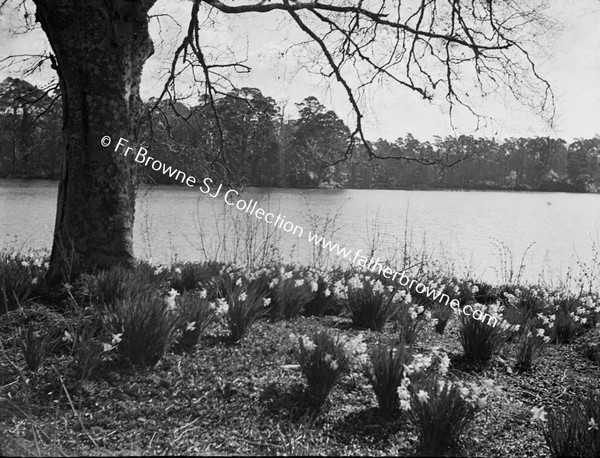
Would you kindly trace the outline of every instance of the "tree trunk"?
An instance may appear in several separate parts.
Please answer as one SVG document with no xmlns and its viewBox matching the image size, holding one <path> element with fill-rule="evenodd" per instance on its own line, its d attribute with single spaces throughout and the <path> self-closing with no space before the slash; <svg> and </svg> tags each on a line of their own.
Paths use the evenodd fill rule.
<svg viewBox="0 0 600 458">
<path fill-rule="evenodd" d="M 59 187 L 54 237 L 47 282 L 51 285 L 71 280 L 80 273 L 117 264 L 130 265 L 133 260 L 133 232 L 135 201 L 135 165 L 114 148 L 120 137 L 127 139 L 132 147 L 137 140 L 142 104 L 139 92 L 142 67 L 154 50 L 148 31 L 148 11 L 156 0 L 35 0 L 37 8 L 36 16 L 47 36 L 55 55 L 55 65 L 61 86 L 63 113 L 63 133 L 65 148 Z M 112 145 L 106 148 L 100 145 L 104 136 L 112 137 Z"/>
</svg>

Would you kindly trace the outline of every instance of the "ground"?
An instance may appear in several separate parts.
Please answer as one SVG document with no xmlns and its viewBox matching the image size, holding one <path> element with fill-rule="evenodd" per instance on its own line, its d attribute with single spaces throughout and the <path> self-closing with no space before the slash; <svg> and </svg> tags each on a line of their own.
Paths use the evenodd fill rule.
<svg viewBox="0 0 600 458">
<path fill-rule="evenodd" d="M 210 329 L 192 353 L 171 351 L 153 368 L 141 369 L 106 367 L 91 379 L 81 383 L 73 379 L 67 355 L 57 352 L 34 374 L 27 371 L 17 348 L 10 346 L 12 329 L 33 317 L 58 322 L 63 319 L 45 311 L 45 306 L 35 305 L 26 315 L 14 313 L 4 318 L 0 329 L 2 342 L 6 342 L 0 362 L 0 423 L 5 431 L 0 451 L 5 455 L 51 455 L 62 454 L 143 455 L 184 454 L 221 455 L 288 455 L 311 454 L 331 455 L 350 454 L 411 456 L 416 453 L 417 433 L 401 413 L 391 417 L 379 413 L 375 396 L 366 377 L 357 373 L 345 377 L 334 388 L 327 402 L 320 411 L 306 408 L 302 402 L 303 376 L 296 368 L 289 334 L 306 334 L 325 328 L 353 336 L 362 332 L 369 347 L 393 334 L 390 324 L 382 333 L 355 329 L 347 317 L 303 317 L 288 321 L 270 322 L 262 319 L 251 328 L 247 337 L 238 344 L 228 343 L 226 329 L 220 324 Z M 452 320 L 443 336 L 428 328 L 414 345 L 417 352 L 438 346 L 451 356 L 450 376 L 466 380 L 492 379 L 502 387 L 502 394 L 490 402 L 477 416 L 454 454 L 462 456 L 549 456 L 540 425 L 531 423 L 531 407 L 567 406 L 572 396 L 598 384 L 599 369 L 582 355 L 582 346 L 589 334 L 569 344 L 549 345 L 535 362 L 531 373 L 519 373 L 511 369 L 513 362 L 506 354 L 496 358 L 489 367 L 477 370 L 461 362 L 457 320 Z"/>
</svg>

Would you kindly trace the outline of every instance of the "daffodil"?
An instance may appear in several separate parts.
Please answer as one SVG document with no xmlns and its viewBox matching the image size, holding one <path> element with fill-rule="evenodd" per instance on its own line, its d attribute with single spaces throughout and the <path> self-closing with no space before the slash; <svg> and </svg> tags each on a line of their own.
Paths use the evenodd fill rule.
<svg viewBox="0 0 600 458">
<path fill-rule="evenodd" d="M 123 333 L 119 333 L 117 334 L 112 334 L 112 345 L 116 345 L 120 343 L 121 342 Z"/>
<path fill-rule="evenodd" d="M 420 402 L 428 402 L 429 400 L 429 395 L 426 391 L 422 390 L 419 390 L 418 394 L 417 392 L 417 398 L 418 398 Z"/>
<path fill-rule="evenodd" d="M 533 422 L 536 421 L 540 421 L 545 422 L 546 420 L 546 412 L 543 406 L 541 407 L 534 407 L 531 409 L 532 417 L 531 421 Z"/>
</svg>

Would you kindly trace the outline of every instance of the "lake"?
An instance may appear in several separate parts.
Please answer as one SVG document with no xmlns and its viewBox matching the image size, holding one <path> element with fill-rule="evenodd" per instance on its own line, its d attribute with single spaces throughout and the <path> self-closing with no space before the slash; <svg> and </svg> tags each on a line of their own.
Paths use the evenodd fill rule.
<svg viewBox="0 0 600 458">
<path fill-rule="evenodd" d="M 308 239 L 309 232 L 324 236 L 353 253 L 368 254 L 373 247 L 377 256 L 391 260 L 400 271 L 405 244 L 414 255 L 424 250 L 427 256 L 455 265 L 459 271 L 467 270 L 488 281 L 501 281 L 503 260 L 512 259 L 517 270 L 526 251 L 524 279 L 536 282 L 540 275 L 556 280 L 564 278 L 570 268 L 577 272 L 581 264 L 593 264 L 600 220 L 600 195 L 587 194 L 477 191 L 315 190 L 249 188 L 236 198 L 228 197 L 231 203 L 240 198 L 276 216 L 302 229 L 291 232 L 277 226 L 226 203 L 223 195 L 229 188 L 225 187 L 216 198 L 185 186 L 154 186 L 140 190 L 136 208 L 135 255 L 157 263 L 178 260 L 200 260 L 206 257 L 252 261 L 266 255 L 268 251 L 277 250 L 285 259 L 305 263 L 322 260 Z M 56 209 L 57 181 L 0 179 L 0 246 L 50 249 Z M 330 254 L 330 262 L 340 262 L 343 258 Z"/>
</svg>

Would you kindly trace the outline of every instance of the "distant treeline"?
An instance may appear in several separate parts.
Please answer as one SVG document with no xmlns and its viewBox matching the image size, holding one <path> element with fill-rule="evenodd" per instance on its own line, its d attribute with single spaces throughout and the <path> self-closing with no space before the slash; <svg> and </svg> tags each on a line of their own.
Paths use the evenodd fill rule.
<svg viewBox="0 0 600 458">
<path fill-rule="evenodd" d="M 598 192 L 600 188 L 600 136 L 571 142 L 547 137 L 496 139 L 467 136 L 436 138 L 431 141 L 419 141 L 409 134 L 392 142 L 380 139 L 368 145 L 377 156 L 413 158 L 407 159 L 369 159 L 364 145 L 356 146 L 352 155 L 340 162 L 347 150 L 351 130 L 333 111 L 327 109 L 313 96 L 297 104 L 297 118 L 287 119 L 274 100 L 254 88 L 242 88 L 213 100 L 201 98 L 195 106 L 163 101 L 146 117 L 141 136 L 155 157 L 198 178 L 228 173 L 232 182 L 256 186 L 369 188 L 405 189 L 424 188 Z M 9 78 L 0 84 L 0 176 L 43 177 L 58 178 L 61 166 L 61 104 L 56 92 L 47 93 L 22 80 Z M 141 167 L 140 172 L 150 181 L 170 184 L 168 177 Z M 145 107 L 154 107 L 156 100 L 149 100 Z"/>
</svg>

